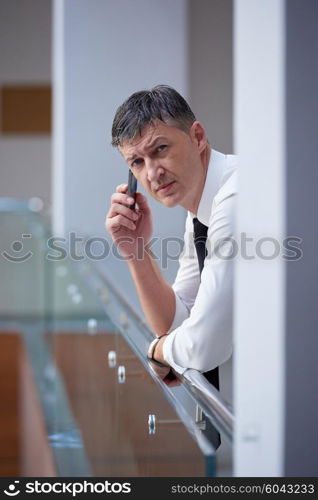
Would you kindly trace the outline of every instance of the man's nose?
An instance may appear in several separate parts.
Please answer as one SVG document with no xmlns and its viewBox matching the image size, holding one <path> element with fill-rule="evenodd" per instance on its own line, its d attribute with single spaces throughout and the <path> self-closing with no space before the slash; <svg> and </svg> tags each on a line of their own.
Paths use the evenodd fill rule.
<svg viewBox="0 0 318 500">
<path fill-rule="evenodd" d="M 148 160 L 146 162 L 147 178 L 149 182 L 153 182 L 159 180 L 160 176 L 164 174 L 164 168 L 159 164 L 161 163 L 155 160 Z"/>
</svg>

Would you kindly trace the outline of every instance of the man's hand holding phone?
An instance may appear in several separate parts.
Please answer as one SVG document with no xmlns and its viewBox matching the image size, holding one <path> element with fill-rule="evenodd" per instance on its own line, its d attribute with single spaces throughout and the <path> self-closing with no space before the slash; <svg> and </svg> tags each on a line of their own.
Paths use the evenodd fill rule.
<svg viewBox="0 0 318 500">
<path fill-rule="evenodd" d="M 128 184 L 122 184 L 116 187 L 116 191 L 111 197 L 111 205 L 108 213 L 106 217 L 105 226 L 123 257 L 130 259 L 137 257 L 150 240 L 153 229 L 151 211 L 146 197 L 140 192 L 135 192 L 135 200 L 128 192 Z M 136 202 L 136 207 L 134 208 Z"/>
</svg>

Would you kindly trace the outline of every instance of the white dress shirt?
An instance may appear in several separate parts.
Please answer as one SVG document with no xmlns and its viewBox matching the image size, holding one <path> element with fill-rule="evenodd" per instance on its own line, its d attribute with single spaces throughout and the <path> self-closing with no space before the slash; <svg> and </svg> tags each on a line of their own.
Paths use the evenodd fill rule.
<svg viewBox="0 0 318 500">
<path fill-rule="evenodd" d="M 233 241 L 235 233 L 234 228 L 235 204 L 237 189 L 237 157 L 212 150 L 204 187 L 196 216 L 188 211 L 184 237 L 184 247 L 179 259 L 179 268 L 173 287 L 176 300 L 176 311 L 171 327 L 163 345 L 163 354 L 166 361 L 176 372 L 182 374 L 189 368 L 205 372 L 223 364 L 232 355 L 233 280 L 234 250 Z M 207 247 L 208 252 L 200 278 L 199 266 L 193 238 L 193 217 L 208 226 Z"/>
</svg>

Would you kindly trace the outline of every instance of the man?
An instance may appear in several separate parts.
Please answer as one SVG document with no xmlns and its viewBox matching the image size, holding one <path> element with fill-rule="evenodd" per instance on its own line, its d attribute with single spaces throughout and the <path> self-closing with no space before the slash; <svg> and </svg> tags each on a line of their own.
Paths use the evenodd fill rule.
<svg viewBox="0 0 318 500">
<path fill-rule="evenodd" d="M 172 286 L 164 279 L 147 247 L 152 234 L 152 216 L 146 197 L 138 191 L 136 195 L 137 210 L 130 208 L 135 201 L 127 195 L 127 184 L 119 185 L 111 199 L 111 205 L 106 218 L 106 227 L 122 255 L 125 256 L 145 315 L 157 337 L 150 345 L 148 355 L 157 374 L 169 385 L 177 385 L 176 374 L 183 374 L 189 367 L 205 373 L 209 381 L 219 388 L 217 367 L 228 359 L 232 352 L 232 309 L 233 251 L 232 243 L 236 188 L 236 158 L 211 149 L 203 125 L 198 122 L 189 106 L 180 94 L 170 87 L 161 85 L 149 91 L 135 92 L 117 109 L 112 128 L 112 144 L 117 147 L 138 181 L 153 198 L 167 207 L 180 205 L 188 211 L 184 236 L 185 246 L 181 256 L 177 276 Z M 136 258 L 141 246 L 144 251 L 142 260 Z"/>
</svg>

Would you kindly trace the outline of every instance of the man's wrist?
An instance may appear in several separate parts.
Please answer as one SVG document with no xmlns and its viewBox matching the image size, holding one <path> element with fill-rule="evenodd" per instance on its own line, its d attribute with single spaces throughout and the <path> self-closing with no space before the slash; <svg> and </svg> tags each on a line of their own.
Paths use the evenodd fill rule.
<svg viewBox="0 0 318 500">
<path fill-rule="evenodd" d="M 162 338 L 168 335 L 166 334 L 164 334 L 154 339 L 149 345 L 148 349 L 147 358 L 149 361 L 154 363 L 159 366 L 164 367 L 169 367 L 169 365 L 167 364 L 165 364 L 155 359 L 155 350 L 157 345 L 161 339 Z"/>
<path fill-rule="evenodd" d="M 147 264 L 151 263 L 154 257 L 150 249 L 151 248 L 147 248 L 148 243 L 143 246 L 142 238 L 138 238 L 138 247 L 134 253 L 132 254 L 130 259 L 127 259 L 127 263 L 132 273 L 135 271 L 139 273 L 146 274 L 148 273 L 148 268 Z"/>
</svg>

